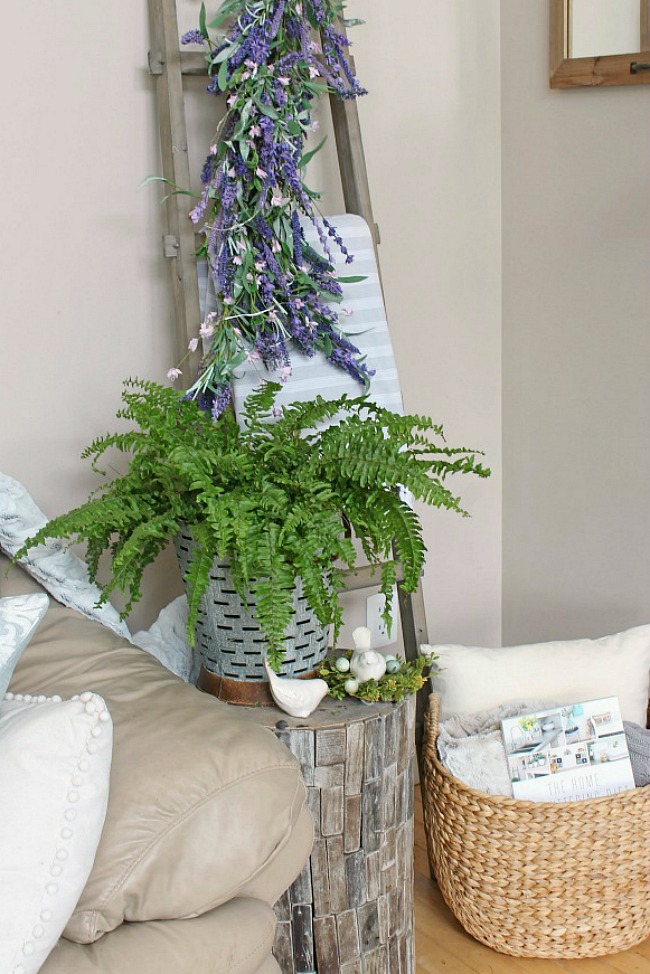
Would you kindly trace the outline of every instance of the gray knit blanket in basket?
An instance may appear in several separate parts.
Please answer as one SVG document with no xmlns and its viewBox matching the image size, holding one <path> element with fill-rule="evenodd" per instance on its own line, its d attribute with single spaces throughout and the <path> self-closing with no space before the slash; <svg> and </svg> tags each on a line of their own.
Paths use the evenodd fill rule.
<svg viewBox="0 0 650 974">
<path fill-rule="evenodd" d="M 494 795 L 513 796 L 507 759 L 499 723 L 505 718 L 549 708 L 550 704 L 539 700 L 529 700 L 504 705 L 474 714 L 453 716 L 439 723 L 438 750 L 441 762 L 453 776 L 468 786 L 485 793 Z M 623 722 L 636 786 L 640 787 L 650 784 L 650 731 L 630 722 Z"/>
<path fill-rule="evenodd" d="M 629 722 L 623 722 L 636 786 L 641 787 L 650 784 L 650 730 L 643 728 L 636 724 Z"/>
</svg>

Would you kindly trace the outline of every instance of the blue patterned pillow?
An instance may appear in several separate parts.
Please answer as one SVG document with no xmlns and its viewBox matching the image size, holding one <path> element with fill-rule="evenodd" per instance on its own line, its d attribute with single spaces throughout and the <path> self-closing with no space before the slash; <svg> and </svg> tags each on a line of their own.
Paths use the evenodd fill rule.
<svg viewBox="0 0 650 974">
<path fill-rule="evenodd" d="M 0 702 L 3 698 L 14 669 L 22 652 L 27 645 L 46 613 L 49 603 L 47 595 L 38 593 L 13 597 L 0 598 Z"/>
</svg>

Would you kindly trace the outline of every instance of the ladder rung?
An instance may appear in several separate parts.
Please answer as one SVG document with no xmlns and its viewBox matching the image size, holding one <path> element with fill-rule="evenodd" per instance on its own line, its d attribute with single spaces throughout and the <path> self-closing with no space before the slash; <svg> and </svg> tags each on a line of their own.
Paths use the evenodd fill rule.
<svg viewBox="0 0 650 974">
<path fill-rule="evenodd" d="M 358 591 L 373 587 L 377 587 L 381 585 L 381 572 L 371 566 L 365 566 L 360 568 L 345 572 L 341 586 L 342 590 L 350 592 L 354 591 Z M 398 566 L 396 582 L 399 584 L 403 581 L 403 573 Z"/>
<path fill-rule="evenodd" d="M 204 53 L 198 52 L 194 52 L 180 51 L 181 74 L 185 76 L 207 76 L 207 66 Z M 155 75 L 163 75 L 165 62 L 163 55 L 160 51 L 150 51 L 148 57 L 150 74 Z"/>
<path fill-rule="evenodd" d="M 180 58 L 181 74 L 184 76 L 207 76 L 207 65 L 204 54 L 200 52 L 196 52 L 180 51 Z M 150 74 L 155 75 L 161 75 L 164 71 L 164 57 L 160 51 L 150 51 L 148 57 Z"/>
</svg>

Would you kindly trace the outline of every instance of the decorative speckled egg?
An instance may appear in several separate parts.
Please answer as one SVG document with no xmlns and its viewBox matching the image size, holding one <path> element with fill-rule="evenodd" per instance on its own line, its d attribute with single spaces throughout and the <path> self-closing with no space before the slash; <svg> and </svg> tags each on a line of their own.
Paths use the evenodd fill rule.
<svg viewBox="0 0 650 974">
<path fill-rule="evenodd" d="M 335 666 L 336 670 L 342 673 L 348 672 L 350 669 L 350 663 L 348 657 L 340 657 L 335 661 Z"/>
<path fill-rule="evenodd" d="M 386 666 L 386 672 L 390 674 L 394 674 L 400 671 L 401 667 L 401 664 L 399 660 L 395 658 L 387 659 Z"/>
<path fill-rule="evenodd" d="M 345 682 L 344 686 L 345 690 L 348 694 L 353 695 L 358 691 L 359 687 L 359 682 L 355 679 L 350 678 Z"/>
</svg>

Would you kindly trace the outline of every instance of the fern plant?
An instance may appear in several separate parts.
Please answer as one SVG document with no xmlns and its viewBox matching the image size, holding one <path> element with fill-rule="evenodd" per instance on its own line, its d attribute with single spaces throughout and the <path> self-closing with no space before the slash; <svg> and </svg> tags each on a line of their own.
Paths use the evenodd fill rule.
<svg viewBox="0 0 650 974">
<path fill-rule="evenodd" d="M 322 626 L 333 624 L 336 639 L 343 616 L 338 595 L 343 572 L 357 564 L 356 538 L 370 564 L 381 567 L 381 587 L 389 614 L 399 560 L 407 592 L 415 589 L 423 566 L 425 550 L 418 516 L 399 494 L 400 486 L 427 504 L 467 514 L 444 482 L 452 474 L 490 475 L 470 450 L 446 446 L 441 428 L 425 417 L 397 415 L 372 403 L 367 397 L 311 400 L 277 410 L 273 405 L 280 385 L 267 382 L 247 398 L 242 426 L 229 411 L 215 422 L 193 402 L 180 400 L 176 391 L 142 380 L 127 380 L 117 415 L 133 428 L 96 439 L 82 454 L 100 474 L 99 461 L 112 447 L 130 456 L 127 472 L 98 488 L 82 506 L 54 519 L 29 540 L 16 557 L 50 537 L 86 542 L 90 576 L 96 581 L 101 554 L 110 551 L 110 575 L 100 594 L 104 603 L 115 590 L 125 595 L 125 616 L 139 597 L 143 572 L 174 536 L 187 526 L 195 542 L 193 559 L 185 579 L 189 604 L 188 637 L 192 644 L 200 601 L 206 589 L 213 558 L 227 558 L 239 595 L 254 589 L 258 621 L 267 638 L 269 662 L 276 668 L 283 657 L 283 636 L 289 623 L 295 578 L 302 577 L 305 593 Z"/>
</svg>

